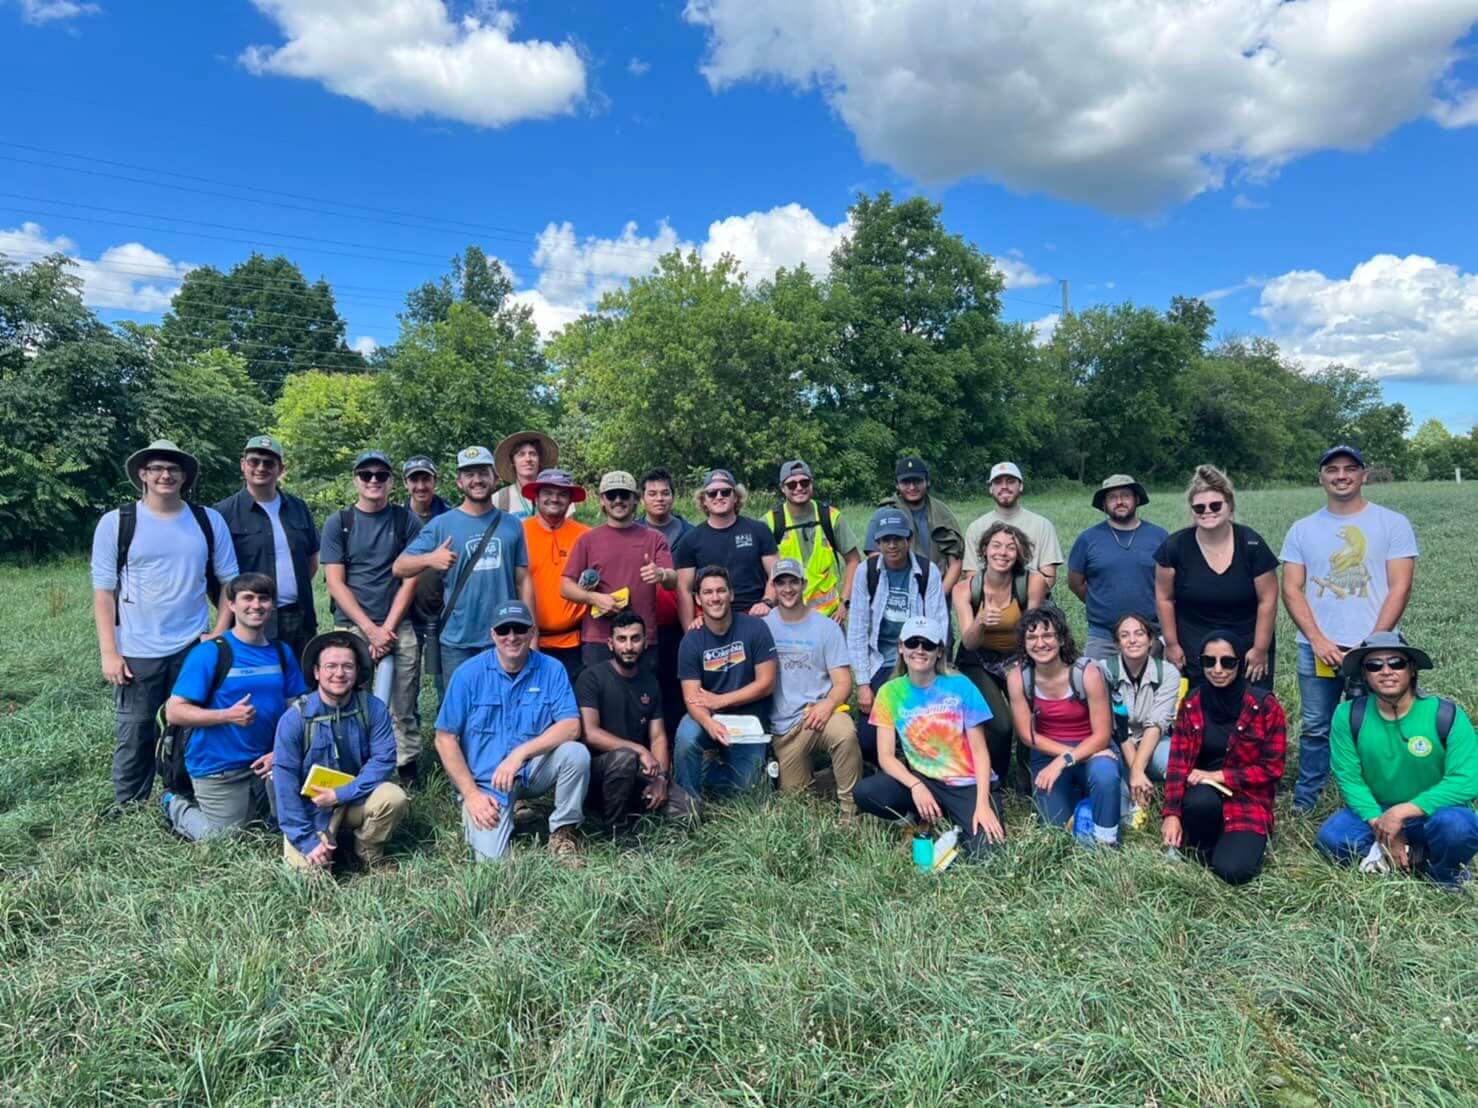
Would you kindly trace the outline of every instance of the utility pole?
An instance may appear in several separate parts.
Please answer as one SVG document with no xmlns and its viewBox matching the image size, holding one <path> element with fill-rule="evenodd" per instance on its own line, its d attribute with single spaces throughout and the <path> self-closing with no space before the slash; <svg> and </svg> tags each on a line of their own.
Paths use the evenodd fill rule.
<svg viewBox="0 0 1478 1108">
<path fill-rule="evenodd" d="M 1060 279 L 1061 297 L 1061 317 L 1064 319 L 1071 317 L 1071 313 L 1069 293 L 1069 283 L 1068 279 Z"/>
</svg>

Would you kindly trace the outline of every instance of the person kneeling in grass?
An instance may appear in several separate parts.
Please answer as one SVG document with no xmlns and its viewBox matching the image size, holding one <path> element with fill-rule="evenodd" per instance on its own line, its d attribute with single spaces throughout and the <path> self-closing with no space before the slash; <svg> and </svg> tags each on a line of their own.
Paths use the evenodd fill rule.
<svg viewBox="0 0 1478 1108">
<path fill-rule="evenodd" d="M 1315 843 L 1322 852 L 1342 864 L 1360 861 L 1380 842 L 1383 855 L 1402 871 L 1425 875 L 1444 886 L 1462 888 L 1469 882 L 1467 864 L 1478 850 L 1478 815 L 1471 806 L 1478 797 L 1478 744 L 1470 717 L 1455 703 L 1423 692 L 1416 686 L 1416 672 L 1433 667 L 1429 656 L 1390 631 L 1373 633 L 1342 660 L 1345 678 L 1364 681 L 1370 689 L 1368 696 L 1339 705 L 1333 716 L 1330 733 L 1333 768 L 1346 806 L 1323 823 Z"/>
<path fill-rule="evenodd" d="M 877 732 L 880 772 L 866 778 L 854 790 L 859 811 L 884 819 L 920 819 L 928 825 L 948 817 L 962 828 L 962 849 L 967 857 L 980 857 L 992 844 L 1005 841 L 997 793 L 990 788 L 992 773 L 983 725 L 991 718 L 989 707 L 971 680 L 946 667 L 943 651 L 944 629 L 924 617 L 912 617 L 903 623 L 895 677 L 880 687 L 871 712 Z"/>
<path fill-rule="evenodd" d="M 1252 880 L 1260 870 L 1274 819 L 1273 807 L 1276 784 L 1283 775 L 1286 745 L 1286 714 L 1274 695 L 1250 684 L 1245 674 L 1247 646 L 1234 632 L 1215 631 L 1202 641 L 1196 657 L 1205 683 L 1186 696 L 1173 727 L 1162 814 L 1162 836 L 1166 847 L 1185 847 L 1227 884 L 1240 885 Z"/>
<path fill-rule="evenodd" d="M 1113 626 L 1113 640 L 1118 652 L 1097 662 L 1106 677 L 1115 713 L 1121 710 L 1128 730 L 1120 748 L 1125 762 L 1125 791 L 1121 791 L 1121 807 L 1127 797 L 1138 807 L 1150 805 L 1155 793 L 1153 782 L 1163 782 L 1169 758 L 1170 737 L 1181 678 L 1178 668 L 1167 661 L 1151 656 L 1156 634 L 1147 616 L 1132 612 L 1121 615 Z"/>
<path fill-rule="evenodd" d="M 304 649 L 303 669 L 313 677 L 316 690 L 289 706 L 278 722 L 275 736 L 272 778 L 279 823 L 284 835 L 283 858 L 295 871 L 327 873 L 335 861 L 338 832 L 343 828 L 353 833 L 353 854 L 368 869 L 386 867 L 385 844 L 406 816 L 409 800 L 400 786 L 389 780 L 396 770 L 397 746 L 388 706 L 365 691 L 374 671 L 369 648 L 364 641 L 343 630 L 315 636 Z M 311 798 L 303 796 L 304 782 L 315 765 L 346 774 L 353 780 L 335 787 L 312 787 Z"/>
<path fill-rule="evenodd" d="M 1086 797 L 1091 807 L 1094 841 L 1108 845 L 1117 844 L 1120 818 L 1120 758 L 1112 743 L 1112 715 L 1106 678 L 1096 664 L 1080 657 L 1063 613 L 1053 604 L 1028 611 L 1017 625 L 1022 662 L 1008 674 L 1008 688 L 1016 735 L 1029 750 L 1034 797 L 1041 822 L 1064 829 L 1074 821 L 1080 804 Z"/>
</svg>

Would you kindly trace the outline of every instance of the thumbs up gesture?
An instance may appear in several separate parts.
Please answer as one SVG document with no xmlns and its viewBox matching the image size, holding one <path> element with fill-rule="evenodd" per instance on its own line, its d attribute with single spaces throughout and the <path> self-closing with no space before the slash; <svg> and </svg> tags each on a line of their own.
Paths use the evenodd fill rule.
<svg viewBox="0 0 1478 1108">
<path fill-rule="evenodd" d="M 663 569 L 652 562 L 650 553 L 644 555 L 644 563 L 640 571 L 640 579 L 647 584 L 660 584 L 663 578 L 664 573 Z"/>
<path fill-rule="evenodd" d="M 443 543 L 428 554 L 427 558 L 431 567 L 439 571 L 444 571 L 451 568 L 457 560 L 458 556 L 456 552 L 451 549 L 452 539 L 449 535 Z"/>
<path fill-rule="evenodd" d="M 249 726 L 255 721 L 256 709 L 250 702 L 251 698 L 250 694 L 246 694 L 234 704 L 223 711 L 223 722 L 238 726 Z"/>
</svg>

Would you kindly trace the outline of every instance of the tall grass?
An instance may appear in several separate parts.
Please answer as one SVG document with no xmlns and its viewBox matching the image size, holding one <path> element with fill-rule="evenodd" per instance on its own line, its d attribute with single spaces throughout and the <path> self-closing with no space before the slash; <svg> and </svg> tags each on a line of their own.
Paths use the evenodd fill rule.
<svg viewBox="0 0 1478 1108">
<path fill-rule="evenodd" d="M 435 774 L 394 845 L 400 872 L 307 886 L 282 869 L 279 842 L 265 834 L 198 848 L 171 839 L 153 806 L 106 823 L 112 704 L 97 672 L 85 567 L 71 563 L 0 574 L 0 1080 L 2 1103 L 777 1104 L 1471 1104 L 1478 1100 L 1478 935 L 1474 903 L 1410 881 L 1369 879 L 1322 864 L 1310 849 L 1315 824 L 1295 821 L 1284 807 L 1266 873 L 1249 888 L 1229 890 L 1197 866 L 1167 863 L 1150 832 L 1130 836 L 1124 850 L 1087 852 L 1034 825 L 1024 804 L 1008 805 L 1008 843 L 988 864 L 931 878 L 916 874 L 895 831 L 870 824 L 844 829 L 822 803 L 762 797 L 717 811 L 696 835 L 649 829 L 634 843 L 585 840 L 586 868 L 566 872 L 523 838 L 506 866 L 470 864 L 447 783 Z M 1406 632 L 1439 660 L 1431 685 L 1473 707 L 1478 654 L 1473 644 L 1477 495 L 1464 485 L 1382 486 L 1374 496 L 1413 517 L 1424 551 Z M 1240 516 L 1276 544 L 1291 520 L 1318 505 L 1317 490 L 1248 493 Z M 1056 521 L 1065 544 L 1095 517 L 1085 497 L 1027 500 Z M 1279 695 L 1295 704 L 1291 628 L 1280 626 Z M 1178 526 L 1181 502 L 1157 495 L 1150 517 Z M 1081 609 L 1063 588 L 1058 594 L 1081 629 Z"/>
</svg>

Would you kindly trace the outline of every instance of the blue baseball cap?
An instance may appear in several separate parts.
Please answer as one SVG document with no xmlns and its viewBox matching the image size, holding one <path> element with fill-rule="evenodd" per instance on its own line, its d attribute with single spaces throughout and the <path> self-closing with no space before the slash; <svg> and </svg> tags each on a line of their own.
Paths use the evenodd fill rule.
<svg viewBox="0 0 1478 1108">
<path fill-rule="evenodd" d="M 908 515 L 901 511 L 891 508 L 882 508 L 874 515 L 872 531 L 874 538 L 891 537 L 912 538 L 912 526 Z"/>
<path fill-rule="evenodd" d="M 502 603 L 495 609 L 491 626 L 496 628 L 512 624 L 530 628 L 535 627 L 535 621 L 533 615 L 528 606 L 521 601 L 515 600 L 510 600 Z"/>
<path fill-rule="evenodd" d="M 1319 465 L 1321 469 L 1334 458 L 1343 455 L 1349 456 L 1363 469 L 1365 465 L 1362 453 L 1356 447 L 1346 444 L 1339 444 L 1328 449 L 1320 456 Z"/>
</svg>

